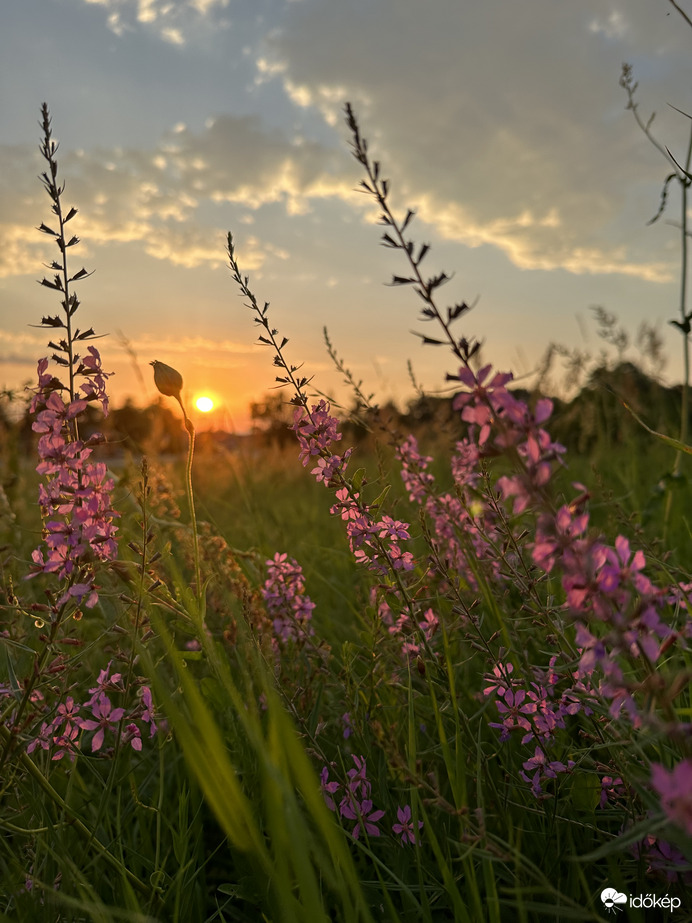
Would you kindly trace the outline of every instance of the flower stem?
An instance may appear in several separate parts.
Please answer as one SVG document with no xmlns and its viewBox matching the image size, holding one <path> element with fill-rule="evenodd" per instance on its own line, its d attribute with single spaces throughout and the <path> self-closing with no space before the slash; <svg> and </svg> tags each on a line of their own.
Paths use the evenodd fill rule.
<svg viewBox="0 0 692 923">
<path fill-rule="evenodd" d="M 178 401 L 182 409 L 185 428 L 188 434 L 188 455 L 186 467 L 185 485 L 192 530 L 196 588 L 197 597 L 201 608 L 202 594 L 202 587 L 198 536 L 192 480 L 192 467 L 194 454 L 195 436 L 195 431 L 193 423 L 187 416 L 182 400 L 178 396 Z"/>
<path fill-rule="evenodd" d="M 101 841 L 97 839 L 75 810 L 69 805 L 49 782 L 41 770 L 26 753 L 21 753 L 18 758 L 23 767 L 44 792 L 70 819 L 70 824 L 94 849 L 109 865 L 126 879 L 131 886 L 146 896 L 151 896 L 151 887 L 141 880 L 122 863 Z M 5 727 L 0 725 L 0 738 L 8 746 L 11 742 L 11 732 Z"/>
</svg>

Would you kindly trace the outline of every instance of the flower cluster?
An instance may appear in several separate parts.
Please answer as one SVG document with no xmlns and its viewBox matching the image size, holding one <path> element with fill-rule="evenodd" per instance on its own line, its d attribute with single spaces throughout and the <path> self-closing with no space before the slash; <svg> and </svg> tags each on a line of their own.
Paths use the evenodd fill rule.
<svg viewBox="0 0 692 923">
<path fill-rule="evenodd" d="M 276 638 L 282 643 L 299 640 L 303 641 L 315 633 L 310 622 L 315 605 L 305 593 L 305 586 L 301 566 L 285 553 L 276 553 L 273 559 L 267 560 L 268 575 L 263 587 L 262 592 L 269 615 L 272 620 Z"/>
<path fill-rule="evenodd" d="M 365 758 L 352 755 L 356 767 L 348 771 L 348 781 L 343 787 L 343 794 L 338 807 L 339 814 L 345 819 L 356 822 L 352 832 L 353 838 L 358 839 L 363 831 L 370 836 L 380 836 L 380 831 L 376 824 L 383 817 L 385 812 L 381 810 L 373 810 L 373 804 L 371 798 L 371 784 L 367 778 Z M 338 810 L 333 797 L 342 786 L 337 782 L 328 782 L 329 771 L 328 767 L 324 765 L 321 775 L 321 785 L 327 806 L 333 811 Z"/>
<path fill-rule="evenodd" d="M 318 460 L 311 472 L 318 481 L 330 486 L 337 475 L 344 473 L 353 450 L 349 448 L 342 455 L 332 454 L 330 447 L 334 442 L 341 440 L 342 434 L 338 432 L 338 420 L 330 415 L 330 405 L 323 399 L 308 412 L 304 407 L 296 408 L 293 424 L 289 427 L 295 431 L 300 447 L 300 460 L 305 468 L 312 459 Z"/>
<path fill-rule="evenodd" d="M 300 446 L 300 459 L 306 467 L 312 458 L 318 460 L 311 472 L 319 482 L 336 489 L 337 503 L 330 508 L 331 515 L 340 514 L 345 523 L 350 548 L 356 560 L 375 573 L 384 574 L 391 570 L 412 570 L 414 566 L 413 554 L 401 549 L 399 542 L 410 539 L 409 525 L 386 515 L 377 518 L 371 509 L 361 500 L 359 492 L 345 486 L 343 477 L 353 450 L 349 448 L 340 456 L 331 451 L 332 444 L 343 437 L 338 431 L 339 421 L 331 415 L 329 404 L 323 399 L 318 404 L 314 404 L 309 412 L 304 408 L 297 408 L 292 428 L 296 433 Z"/>
<path fill-rule="evenodd" d="M 422 646 L 421 641 L 430 642 L 439 629 L 439 620 L 431 608 L 428 608 L 417 623 L 407 612 L 402 612 L 395 620 L 390 609 L 385 600 L 381 600 L 378 608 L 378 612 L 390 635 L 400 637 L 402 645 L 401 650 L 405 660 L 420 654 Z"/>
<path fill-rule="evenodd" d="M 515 729 L 524 732 L 520 743 L 525 744 L 533 740 L 551 741 L 558 729 L 565 729 L 565 718 L 581 712 L 587 716 L 593 713 L 587 702 L 592 695 L 575 672 L 571 678 L 573 682 L 561 690 L 559 696 L 557 691 L 560 677 L 555 668 L 557 656 L 550 658 L 548 675 L 538 675 L 539 682 L 531 681 L 525 689 L 521 681 L 513 677 L 514 665 L 510 662 L 497 664 L 485 680 L 490 684 L 483 689 L 484 696 L 495 695 L 497 711 L 504 717 L 500 723 L 491 723 L 490 726 L 500 730 L 500 741 L 507 741 Z"/>
<path fill-rule="evenodd" d="M 593 714 L 588 704 L 589 691 L 574 673 L 571 678 L 575 681 L 557 695 L 557 688 L 560 677 L 555 670 L 556 657 L 552 657 L 546 676 L 539 676 L 539 682 L 531 681 L 526 689 L 513 675 L 515 666 L 510 662 L 497 664 L 486 678 L 488 684 L 483 691 L 485 696 L 494 696 L 496 707 L 502 719 L 500 722 L 490 722 L 490 726 L 499 730 L 501 743 L 507 741 L 515 730 L 521 732 L 521 744 L 539 741 L 533 756 L 523 763 L 523 771 L 519 773 L 523 780 L 530 783 L 535 797 L 542 795 L 541 785 L 545 780 L 555 778 L 558 773 L 571 771 L 575 763 L 570 760 L 565 764 L 560 761 L 549 761 L 543 746 L 553 741 L 558 730 L 566 728 L 565 719 L 580 712 L 586 715 Z"/>
<path fill-rule="evenodd" d="M 678 883 L 688 887 L 692 887 L 692 872 L 689 862 L 678 848 L 670 843 L 653 835 L 648 835 L 631 847 L 632 854 L 638 859 L 646 862 L 647 874 L 660 878 L 671 884 Z"/>
<path fill-rule="evenodd" d="M 487 365 L 475 375 L 469 367 L 462 367 L 455 378 L 468 389 L 457 394 L 453 401 L 453 407 L 467 426 L 466 437 L 456 442 L 451 459 L 451 469 L 456 488 L 454 492 L 435 493 L 433 475 L 427 470 L 432 459 L 420 453 L 415 437 L 409 436 L 397 449 L 402 479 L 411 500 L 424 507 L 436 541 L 436 555 L 431 560 L 431 566 L 443 580 L 457 580 L 461 577 L 471 588 L 477 587 L 478 567 L 485 568 L 487 579 L 503 583 L 506 578 L 497 549 L 503 545 L 502 519 L 494 496 L 484 489 L 483 464 L 493 456 L 504 455 L 519 463 L 517 474 L 498 478 L 497 489 L 505 500 L 513 498 L 513 513 L 518 514 L 527 508 L 536 495 L 540 496 L 551 475 L 553 463 L 560 458 L 565 448 L 552 441 L 542 425 L 553 410 L 550 400 L 539 400 L 533 411 L 506 388 L 512 377 L 508 372 L 491 375 L 491 366 Z M 505 555 L 505 566 L 511 556 Z"/>
<path fill-rule="evenodd" d="M 347 771 L 347 782 L 342 786 L 338 781 L 329 781 L 329 767 L 325 765 L 321 772 L 321 788 L 328 808 L 347 820 L 356 822 L 351 835 L 357 840 L 364 831 L 368 836 L 378 837 L 382 834 L 377 824 L 385 815 L 384 810 L 373 810 L 373 803 L 371 799 L 371 783 L 367 778 L 365 758 L 351 755 L 356 767 Z M 420 845 L 420 839 L 416 836 L 410 806 L 398 807 L 397 814 L 398 822 L 392 825 L 392 832 L 400 837 L 401 845 Z M 339 792 L 343 793 L 337 805 L 335 798 Z M 423 829 L 423 822 L 418 820 L 418 830 Z"/>
<path fill-rule="evenodd" d="M 620 534 L 612 547 L 586 533 L 589 515 L 582 508 L 587 495 L 583 493 L 572 504 L 562 506 L 556 514 L 544 513 L 539 516 L 532 553 L 534 563 L 549 574 L 559 560 L 567 611 L 575 621 L 575 640 L 580 651 L 579 674 L 584 678 L 593 676 L 597 669 L 604 674 L 598 691 L 611 701 L 611 714 L 616 718 L 623 710 L 635 728 L 642 722 L 635 701 L 625 681 L 619 657 L 653 663 L 659 658 L 662 642 L 672 638 L 672 629 L 661 620 L 661 609 L 667 600 L 667 594 L 656 588 L 643 572 L 646 562 L 642 550 L 632 553 L 627 539 Z"/>
<path fill-rule="evenodd" d="M 421 454 L 415 437 L 411 434 L 397 448 L 396 454 L 401 464 L 401 476 L 410 500 L 419 504 L 426 512 L 435 541 L 435 556 L 431 555 L 429 562 L 431 574 L 436 574 L 444 589 L 449 582 L 461 579 L 471 587 L 477 587 L 476 568 L 483 565 L 489 568 L 488 577 L 494 581 L 502 581 L 498 559 L 492 550 L 499 539 L 496 527 L 496 516 L 490 506 L 479 501 L 477 487 L 479 476 L 476 465 L 480 457 L 480 450 L 468 438 L 457 443 L 451 462 L 456 488 L 455 492 L 435 492 L 435 478 L 427 469 L 432 459 Z"/>
<path fill-rule="evenodd" d="M 85 441 L 78 438 L 75 422 L 90 400 L 98 400 L 106 414 L 109 406 L 104 384 L 110 373 L 102 371 L 100 356 L 95 347 L 90 346 L 80 368 L 85 379 L 81 387 L 82 396 L 65 403 L 48 368 L 48 359 L 41 359 L 38 364 L 38 389 L 31 403 L 31 412 L 37 414 L 31 428 L 39 434 L 37 472 L 45 478 L 39 489 L 39 503 L 44 523 L 45 549 L 36 549 L 31 556 L 34 564 L 29 576 L 45 573 L 53 574 L 66 583 L 66 589 L 57 601 L 58 607 L 72 601 L 90 608 L 96 604 L 98 595 L 94 582 L 93 562 L 114 560 L 117 552 L 115 520 L 119 514 L 111 507 L 113 480 L 107 476 L 106 465 L 89 461 L 99 435 Z"/>
<path fill-rule="evenodd" d="M 91 739 L 91 753 L 102 751 L 107 734 L 120 736 L 121 743 L 128 744 L 136 751 L 142 751 L 142 730 L 151 738 L 160 730 L 165 730 L 165 724 L 157 724 L 150 687 L 140 686 L 137 704 L 128 711 L 122 707 L 114 707 L 109 694 L 125 692 L 121 673 L 110 673 L 110 663 L 101 671 L 94 687 L 89 689 L 90 696 L 84 703 L 77 703 L 71 695 L 58 705 L 54 716 L 51 720 L 42 722 L 39 733 L 26 745 L 29 755 L 39 748 L 51 753 L 51 760 L 57 761 L 66 756 L 73 762 L 82 744 L 82 731 L 93 732 Z"/>
<path fill-rule="evenodd" d="M 368 506 L 362 503 L 358 492 L 350 494 L 348 488 L 344 487 L 336 491 L 337 503 L 330 508 L 331 515 L 340 515 L 345 522 L 349 545 L 356 561 L 377 574 L 384 574 L 391 570 L 398 571 L 410 571 L 415 567 L 412 553 L 402 549 L 399 542 L 410 539 L 409 524 L 385 515 L 378 519 L 374 517 Z"/>
<path fill-rule="evenodd" d="M 461 368 L 456 378 L 467 388 L 454 398 L 453 405 L 468 426 L 467 437 L 457 445 L 453 468 L 462 507 L 453 517 L 444 515 L 451 502 L 449 495 L 437 498 L 432 492 L 431 479 L 425 470 L 429 461 L 410 440 L 399 450 L 410 497 L 424 503 L 435 525 L 435 534 L 446 537 L 445 565 L 463 573 L 470 586 L 474 586 L 473 568 L 466 568 L 458 528 L 450 530 L 450 519 L 463 525 L 477 560 L 490 564 L 489 578 L 497 582 L 504 579 L 499 567 L 501 556 L 505 567 L 513 567 L 512 553 L 497 554 L 503 537 L 517 548 L 520 542 L 499 519 L 492 492 L 479 490 L 479 463 L 501 453 L 514 462 L 515 473 L 498 478 L 496 486 L 504 503 L 511 503 L 511 514 L 515 517 L 530 511 L 535 515 L 535 539 L 528 545 L 534 565 L 547 575 L 557 568 L 565 595 L 565 609 L 575 622 L 575 640 L 580 653 L 578 678 L 595 685 L 600 695 L 611 701 L 611 713 L 615 718 L 624 712 L 635 727 L 642 719 L 624 674 L 621 658 L 655 663 L 663 643 L 671 639 L 672 629 L 661 620 L 661 609 L 668 595 L 655 587 L 643 572 L 646 563 L 642 551 L 632 552 L 625 536 L 617 536 L 613 547 L 587 533 L 590 518 L 584 507 L 589 495 L 581 483 L 573 486 L 580 492 L 574 500 L 555 511 L 546 490 L 556 462 L 560 461 L 565 448 L 552 440 L 544 425 L 552 413 L 552 401 L 541 398 L 532 410 L 507 389 L 511 374 L 492 373 L 488 365 L 475 374 L 468 368 Z M 508 691 L 509 701 L 503 702 L 514 726 L 524 726 L 534 702 L 531 693 Z"/>
</svg>

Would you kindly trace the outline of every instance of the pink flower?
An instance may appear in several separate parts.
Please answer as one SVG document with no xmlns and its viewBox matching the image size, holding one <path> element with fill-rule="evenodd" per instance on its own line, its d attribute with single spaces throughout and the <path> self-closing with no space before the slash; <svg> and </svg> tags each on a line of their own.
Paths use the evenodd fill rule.
<svg viewBox="0 0 692 923">
<path fill-rule="evenodd" d="M 684 829 L 688 834 L 692 836 L 692 760 L 687 759 L 678 763 L 670 773 L 663 765 L 651 763 L 652 774 L 651 779 L 653 787 L 660 797 L 662 806 L 665 812 L 672 821 Z"/>
<path fill-rule="evenodd" d="M 420 845 L 420 839 L 417 838 L 413 826 L 410 806 L 406 806 L 397 808 L 397 813 L 398 823 L 393 824 L 392 829 L 394 833 L 400 836 L 402 848 L 408 843 L 414 845 Z M 420 831 L 423 827 L 423 822 L 418 820 L 418 828 Z"/>
<path fill-rule="evenodd" d="M 124 692 L 124 687 L 122 681 L 122 675 L 118 673 L 109 674 L 112 661 L 109 661 L 105 669 L 100 671 L 95 686 L 88 690 L 91 696 L 84 704 L 85 709 L 92 706 L 97 701 L 101 694 L 105 693 L 109 690 Z"/>
<path fill-rule="evenodd" d="M 95 730 L 96 732 L 92 740 L 92 752 L 97 752 L 103 745 L 105 733 L 109 729 L 114 730 L 126 712 L 123 708 L 113 708 L 109 698 L 102 692 L 91 708 L 95 719 L 84 719 L 79 722 L 80 728 L 90 731 Z"/>
<path fill-rule="evenodd" d="M 360 833 L 364 830 L 369 836 L 380 836 L 380 831 L 376 824 L 383 817 L 385 812 L 382 810 L 373 810 L 373 802 L 369 799 L 363 799 L 360 803 L 352 797 L 341 804 L 340 809 L 341 816 L 351 820 L 358 820 L 352 832 L 354 839 L 359 839 Z"/>
<path fill-rule="evenodd" d="M 439 627 L 439 620 L 430 607 L 424 614 L 423 619 L 419 624 L 419 627 L 423 630 L 426 640 L 430 641 L 438 629 Z"/>
<path fill-rule="evenodd" d="M 315 604 L 304 594 L 305 586 L 301 566 L 285 553 L 276 553 L 272 559 L 266 561 L 268 573 L 262 592 L 278 640 L 284 644 L 293 641 L 304 641 L 315 633 L 310 623 Z"/>
<path fill-rule="evenodd" d="M 124 743 L 130 743 L 133 749 L 139 753 L 142 749 L 141 731 L 135 723 L 130 723 L 124 728 L 122 739 Z"/>
<path fill-rule="evenodd" d="M 80 364 L 78 371 L 85 379 L 82 389 L 84 395 L 66 403 L 60 393 L 61 384 L 46 372 L 49 360 L 43 359 L 38 362 L 38 388 L 30 408 L 37 415 L 31 427 L 41 435 L 38 444 L 39 462 L 35 470 L 47 480 L 39 486 L 39 503 L 44 523 L 46 550 L 36 549 L 32 555 L 34 565 L 27 576 L 33 577 L 40 573 L 55 574 L 59 580 L 72 581 L 58 597 L 56 605 L 61 608 L 71 602 L 91 609 L 99 598 L 94 583 L 94 561 L 110 561 L 117 555 L 115 520 L 119 514 L 112 509 L 110 497 L 114 482 L 106 476 L 106 465 L 90 463 L 91 445 L 77 438 L 76 420 L 87 407 L 87 399 L 100 399 L 105 413 L 108 409 L 104 383 L 109 374 L 101 371 L 99 351 L 90 345 L 88 355 Z"/>
<path fill-rule="evenodd" d="M 30 741 L 27 747 L 27 753 L 30 754 L 39 746 L 46 751 L 50 749 L 53 737 L 53 727 L 52 723 L 43 722 L 38 735 Z"/>
<path fill-rule="evenodd" d="M 621 778 L 604 775 L 601 780 L 601 793 L 599 801 L 599 808 L 605 808 L 609 801 L 614 801 L 625 794 L 625 789 Z"/>
<path fill-rule="evenodd" d="M 513 663 L 508 663 L 504 664 L 500 662 L 493 667 L 492 674 L 484 677 L 492 683 L 483 689 L 483 695 L 489 695 L 494 692 L 498 695 L 504 695 L 506 691 L 512 687 L 512 683 L 510 676 L 514 669 Z"/>
<path fill-rule="evenodd" d="M 75 703 L 73 697 L 68 696 L 64 703 L 60 703 L 57 708 L 57 715 L 52 725 L 56 730 L 62 723 L 64 733 L 68 733 L 74 725 L 79 726 L 78 716 L 81 706 Z"/>
<path fill-rule="evenodd" d="M 528 732 L 522 740 L 523 743 L 532 736 L 532 725 L 526 716 L 535 714 L 538 706 L 532 701 L 525 702 L 527 695 L 524 690 L 507 690 L 503 692 L 498 689 L 498 695 L 503 695 L 504 701 L 500 700 L 496 703 L 498 711 L 506 716 L 501 724 L 491 723 L 490 726 L 502 729 L 500 740 L 504 741 L 509 738 L 510 731 L 516 728 L 521 728 Z"/>
<path fill-rule="evenodd" d="M 520 772 L 521 778 L 526 782 L 530 782 L 533 793 L 537 798 L 543 794 L 541 784 L 547 780 L 556 778 L 558 773 L 564 773 L 569 772 L 575 767 L 575 762 L 569 759 L 566 765 L 560 761 L 549 761 L 543 751 L 540 747 L 536 747 L 534 756 L 522 764 L 524 769 L 528 771 L 536 770 L 532 778 L 529 777 L 526 772 Z"/>
<path fill-rule="evenodd" d="M 140 690 L 140 698 L 142 710 L 139 716 L 140 720 L 149 726 L 150 738 L 156 734 L 158 728 L 155 719 L 155 709 L 150 688 L 147 686 L 142 686 Z"/>
<path fill-rule="evenodd" d="M 336 781 L 328 782 L 329 770 L 326 765 L 322 768 L 320 776 L 321 787 L 327 807 L 332 811 L 336 811 L 336 805 L 332 797 L 340 788 L 340 784 Z"/>
<path fill-rule="evenodd" d="M 313 471 L 317 477 L 318 481 L 328 482 L 336 469 L 340 470 L 345 467 L 352 450 L 348 450 L 339 460 L 325 478 L 325 465 L 331 454 L 329 447 L 332 443 L 341 439 L 343 435 L 338 432 L 339 421 L 330 415 L 330 405 L 323 399 L 317 404 L 313 405 L 310 412 L 304 407 L 297 408 L 294 415 L 294 422 L 291 426 L 297 436 L 301 449 L 300 456 L 303 466 L 307 466 L 311 457 L 322 456 L 321 460 L 324 464 L 317 466 Z"/>
<path fill-rule="evenodd" d="M 348 739 L 352 735 L 353 731 L 350 714 L 351 713 L 347 712 L 342 715 L 342 721 L 344 725 L 343 736 L 344 739 Z"/>
<path fill-rule="evenodd" d="M 78 749 L 78 744 L 79 728 L 76 726 L 71 726 L 69 730 L 65 730 L 64 733 L 57 735 L 53 738 L 53 743 L 56 749 L 52 757 L 52 761 L 60 761 L 66 754 L 71 761 L 74 762 L 76 750 Z"/>
</svg>

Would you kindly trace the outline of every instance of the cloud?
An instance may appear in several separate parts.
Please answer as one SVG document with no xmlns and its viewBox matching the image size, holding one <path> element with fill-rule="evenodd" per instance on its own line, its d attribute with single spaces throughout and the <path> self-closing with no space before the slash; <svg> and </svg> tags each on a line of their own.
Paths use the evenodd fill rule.
<svg viewBox="0 0 692 923">
<path fill-rule="evenodd" d="M 151 334 L 137 338 L 131 345 L 139 353 L 157 351 L 162 355 L 181 354 L 194 357 L 206 363 L 208 359 L 207 353 L 222 353 L 228 355 L 244 355 L 257 352 L 257 347 L 253 344 L 227 339 L 211 339 L 200 336 L 194 336 L 167 338 Z"/>
<path fill-rule="evenodd" d="M 0 329 L 0 364 L 7 364 L 30 365 L 36 368 L 37 357 L 47 355 L 46 339 L 45 332 L 41 335 L 40 333 L 18 332 L 7 329 Z"/>
<path fill-rule="evenodd" d="M 619 10 L 613 10 L 605 20 L 597 16 L 589 22 L 589 30 L 595 33 L 600 33 L 610 39 L 618 39 L 624 36 L 628 28 L 628 24 L 623 13 Z"/>
<path fill-rule="evenodd" d="M 302 214 L 309 208 L 309 200 L 331 197 L 352 198 L 353 181 L 342 153 L 317 142 L 288 138 L 283 132 L 266 128 L 256 116 L 223 116 L 209 121 L 203 132 L 195 133 L 183 128 L 175 133 L 167 150 L 168 167 L 179 176 L 181 187 L 215 202 L 236 202 L 254 210 L 270 203 L 282 202 L 289 214 Z"/>
<path fill-rule="evenodd" d="M 422 218 L 445 236 L 471 246 L 484 243 L 501 249 L 518 268 L 564 269 L 573 273 L 613 273 L 666 282 L 674 270 L 666 251 L 650 252 L 653 238 L 641 239 L 646 212 L 637 228 L 631 226 L 632 203 L 646 185 L 655 211 L 659 178 L 665 169 L 625 110 L 626 97 L 617 84 L 622 60 L 653 53 L 658 59 L 652 76 L 663 104 L 673 100 L 674 74 L 684 68 L 687 51 L 679 25 L 644 1 L 613 3 L 605 16 L 600 1 L 556 5 L 549 0 L 526 0 L 491 13 L 486 5 L 439 0 L 432 9 L 414 0 L 355 0 L 348 4 L 325 4 L 319 0 L 304 0 L 267 40 L 256 61 L 260 80 L 276 80 L 296 106 L 317 111 L 328 125 L 339 124 L 344 100 L 353 101 L 374 155 L 381 158 L 399 204 L 417 206 Z M 681 136 L 688 129 L 681 118 L 664 126 Z"/>
<path fill-rule="evenodd" d="M 279 204 L 287 215 L 306 214 L 315 202 L 332 198 L 351 200 L 356 197 L 346 158 L 316 142 L 289 139 L 282 132 L 267 129 L 257 117 L 223 116 L 212 120 L 197 134 L 180 122 L 150 151 L 123 148 L 62 151 L 59 176 L 66 181 L 65 203 L 80 208 L 74 227 L 84 243 L 79 258 L 88 258 L 96 247 L 112 247 L 119 244 L 140 243 L 144 252 L 153 258 L 186 268 L 224 265 L 224 230 L 209 217 L 220 204 L 229 203 L 254 212 L 268 205 Z M 35 176 L 44 167 L 30 147 L 0 148 L 0 161 L 8 166 L 0 175 L 0 190 L 4 204 L 0 235 L 0 277 L 35 272 L 41 261 L 52 257 L 49 240 L 33 230 L 50 209 Z M 245 243 L 245 265 L 248 270 L 260 269 L 268 253 L 285 260 L 286 250 L 255 238 Z"/>
<path fill-rule="evenodd" d="M 203 23 L 228 6 L 229 0 L 80 0 L 84 3 L 103 7 L 107 13 L 106 23 L 109 29 L 118 36 L 141 29 L 151 32 L 164 41 L 177 45 L 185 45 L 188 35 Z"/>
<path fill-rule="evenodd" d="M 643 0 L 611 3 L 605 13 L 600 0 L 556 5 L 550 0 L 531 0 L 504 6 L 501 19 L 483 5 L 437 0 L 433 13 L 415 0 L 354 0 L 346 5 L 306 0 L 286 6 L 282 27 L 270 29 L 255 54 L 258 93 L 283 92 L 291 118 L 279 129 L 254 115 L 226 114 L 208 118 L 200 130 L 189 127 L 188 113 L 149 147 L 61 151 L 60 167 L 68 184 L 66 197 L 80 208 L 78 227 L 85 259 L 97 248 L 137 243 L 153 259 L 184 268 L 223 265 L 222 224 L 229 210 L 234 223 L 252 223 L 254 215 L 277 205 L 283 216 L 320 216 L 323 204 L 344 203 L 365 221 L 377 220 L 377 207 L 355 191 L 357 169 L 344 150 L 343 102 L 355 102 L 363 131 L 391 180 L 394 207 L 413 207 L 429 232 L 472 248 L 486 246 L 500 250 L 518 268 L 629 276 L 658 283 L 668 281 L 677 268 L 669 250 L 643 224 L 657 206 L 664 165 L 634 126 L 617 81 L 621 61 L 654 46 L 657 65 L 651 78 L 661 99 L 677 102 L 670 73 L 680 64 L 684 44 L 671 22 Z M 31 230 L 48 212 L 34 174 L 41 169 L 32 150 L 2 147 L 1 161 L 0 277 L 33 272 L 50 243 Z M 171 41 L 184 41 L 199 22 L 216 23 L 227 7 L 227 0 L 78 0 L 102 7 L 123 30 L 146 28 Z M 248 243 L 247 270 L 260 270 L 268 254 L 280 255 L 270 230 L 265 244 Z M 671 113 L 660 132 L 665 139 L 669 124 L 686 131 L 686 120 Z"/>
</svg>

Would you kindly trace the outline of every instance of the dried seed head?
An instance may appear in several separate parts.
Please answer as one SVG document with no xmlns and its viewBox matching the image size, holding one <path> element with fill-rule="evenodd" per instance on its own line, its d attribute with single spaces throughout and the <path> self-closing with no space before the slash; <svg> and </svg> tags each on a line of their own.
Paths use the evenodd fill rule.
<svg viewBox="0 0 692 923">
<path fill-rule="evenodd" d="M 154 379 L 156 387 L 163 395 L 175 397 L 180 401 L 180 395 L 183 385 L 183 379 L 179 372 L 171 367 L 157 360 L 150 362 L 154 369 Z"/>
</svg>

